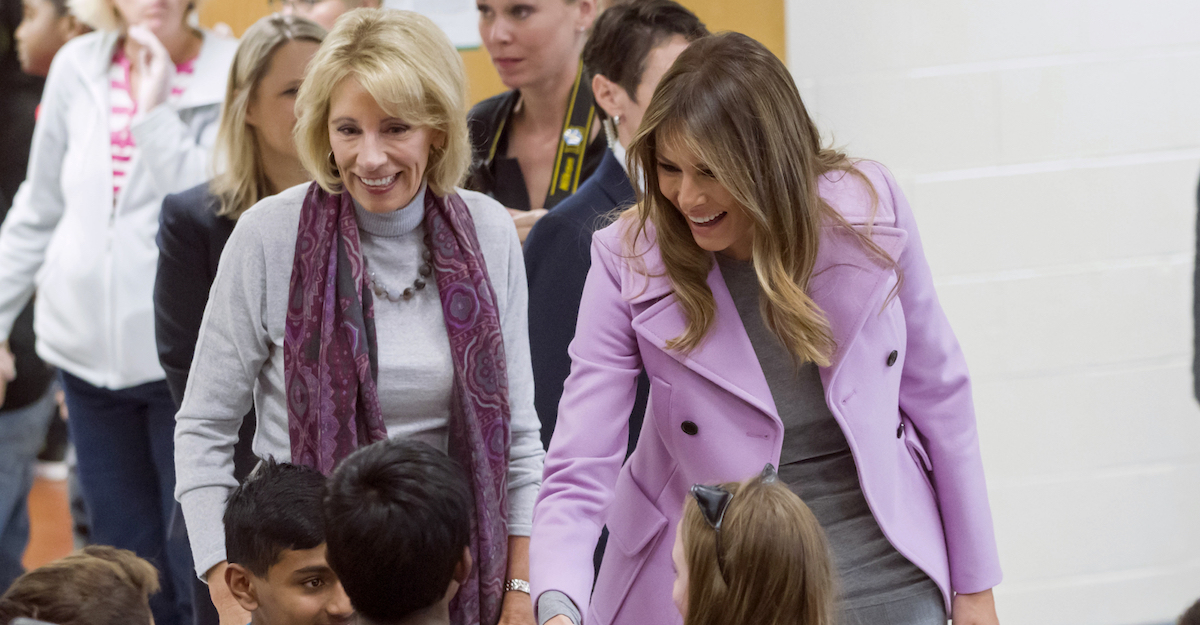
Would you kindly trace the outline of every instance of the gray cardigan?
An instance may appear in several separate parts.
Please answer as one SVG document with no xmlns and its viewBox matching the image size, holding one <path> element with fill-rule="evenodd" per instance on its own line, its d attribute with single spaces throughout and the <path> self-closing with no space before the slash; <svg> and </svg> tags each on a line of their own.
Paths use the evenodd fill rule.
<svg viewBox="0 0 1200 625">
<path fill-rule="evenodd" d="M 283 390 L 283 340 L 287 299 L 301 206 L 307 183 L 260 201 L 240 218 L 223 253 L 205 314 L 176 428 L 176 496 L 182 504 L 198 575 L 225 559 L 222 517 L 225 501 L 234 486 L 232 452 L 241 419 L 253 404 L 259 419 L 253 447 L 256 456 L 290 460 L 286 400 Z M 505 342 L 511 416 L 508 518 L 510 535 L 527 536 L 531 531 L 532 509 L 541 480 L 544 454 L 539 435 L 540 424 L 534 408 L 527 320 L 527 289 L 520 245 L 511 219 L 501 205 L 481 194 L 459 190 L 473 218 L 498 305 Z M 379 360 L 379 394 L 389 437 L 415 437 L 445 449 L 452 374 L 441 306 L 433 281 L 411 301 L 392 302 L 377 297 L 375 307 Z M 366 261 L 388 287 L 403 287 L 415 277 L 422 245 L 423 190 L 409 205 L 389 215 L 372 215 L 359 211 L 359 228 Z"/>
</svg>

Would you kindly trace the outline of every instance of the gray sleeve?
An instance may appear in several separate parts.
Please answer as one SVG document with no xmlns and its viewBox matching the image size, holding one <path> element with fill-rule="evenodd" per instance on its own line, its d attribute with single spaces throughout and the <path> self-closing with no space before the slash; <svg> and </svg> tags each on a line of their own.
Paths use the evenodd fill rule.
<svg viewBox="0 0 1200 625">
<path fill-rule="evenodd" d="M 513 536 L 530 536 L 532 528 L 533 508 L 541 485 L 545 453 L 540 436 L 541 424 L 534 406 L 534 388 L 528 332 L 528 292 L 523 256 L 515 228 L 506 212 L 503 213 L 508 243 L 507 304 L 501 320 L 507 364 L 509 392 L 511 440 L 508 481 L 508 518 L 509 534 Z"/>
<path fill-rule="evenodd" d="M 555 616 L 564 615 L 575 625 L 580 625 L 581 621 L 580 611 L 567 595 L 559 591 L 551 590 L 545 592 L 539 597 L 537 605 L 537 617 L 538 625 L 542 625 Z"/>
<path fill-rule="evenodd" d="M 257 376 L 269 354 L 269 337 L 264 323 L 266 264 L 259 228 L 269 225 L 258 223 L 260 214 L 248 212 L 239 221 L 224 250 L 203 319 L 182 405 L 176 417 L 175 442 L 176 498 L 180 501 L 187 525 L 196 571 L 201 578 L 213 566 L 226 559 L 222 518 L 226 499 L 237 484 L 234 474 L 233 449 L 243 417 L 253 404 L 253 390 Z"/>
</svg>

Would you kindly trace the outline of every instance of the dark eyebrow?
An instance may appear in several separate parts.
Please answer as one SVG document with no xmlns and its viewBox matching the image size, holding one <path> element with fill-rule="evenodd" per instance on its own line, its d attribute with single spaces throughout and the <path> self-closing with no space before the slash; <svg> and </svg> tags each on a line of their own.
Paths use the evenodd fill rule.
<svg viewBox="0 0 1200 625">
<path fill-rule="evenodd" d="M 356 124 L 359 123 L 354 118 L 348 117 L 343 116 L 335 119 L 331 119 L 329 123 L 332 124 L 336 124 L 341 123 L 348 122 Z"/>
<path fill-rule="evenodd" d="M 328 565 L 311 565 L 313 566 L 304 567 L 293 571 L 293 575 L 323 574 L 332 571 Z"/>
</svg>

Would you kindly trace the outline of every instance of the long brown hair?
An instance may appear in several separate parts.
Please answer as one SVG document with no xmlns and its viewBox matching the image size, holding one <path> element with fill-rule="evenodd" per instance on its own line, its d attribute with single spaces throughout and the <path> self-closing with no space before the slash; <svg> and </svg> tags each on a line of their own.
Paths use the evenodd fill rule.
<svg viewBox="0 0 1200 625">
<path fill-rule="evenodd" d="M 892 259 L 865 233 L 854 229 L 818 195 L 818 179 L 826 173 L 841 170 L 862 179 L 876 201 L 874 189 L 843 152 L 823 147 L 819 132 L 806 111 L 792 77 L 782 62 L 757 41 L 737 33 L 723 33 L 695 41 L 681 54 L 659 84 L 629 150 L 630 171 L 641 171 L 645 185 L 636 208 L 622 216 L 637 223 L 627 230 L 627 249 L 639 249 L 636 238 L 645 236 L 646 222 L 652 222 L 666 272 L 688 319 L 683 333 L 667 346 L 689 352 L 702 341 L 715 319 L 715 302 L 706 280 L 712 265 L 712 256 L 696 244 L 684 217 L 659 190 L 656 158 L 659 146 L 669 142 L 695 155 L 744 209 L 753 227 L 752 257 L 760 286 L 760 309 L 766 324 L 798 361 L 827 366 L 836 346 L 826 316 L 806 292 L 817 258 L 821 227 L 831 225 L 849 228 L 873 255 L 894 266 Z"/>
<path fill-rule="evenodd" d="M 721 543 L 724 554 L 724 578 L 718 566 L 714 531 L 692 498 L 687 498 L 680 530 L 688 576 L 686 625 L 831 625 L 834 621 L 834 572 L 823 531 L 809 508 L 781 482 L 755 477 L 745 482 L 724 484 L 724 488 L 733 494 L 724 515 L 721 532 Z"/>
<path fill-rule="evenodd" d="M 16 580 L 0 598 L 0 624 L 19 617 L 26 617 L 64 625 L 148 625 L 152 617 L 147 597 L 159 590 L 158 574 L 154 566 L 127 550 L 101 545 L 93 545 L 26 573 Z"/>
</svg>

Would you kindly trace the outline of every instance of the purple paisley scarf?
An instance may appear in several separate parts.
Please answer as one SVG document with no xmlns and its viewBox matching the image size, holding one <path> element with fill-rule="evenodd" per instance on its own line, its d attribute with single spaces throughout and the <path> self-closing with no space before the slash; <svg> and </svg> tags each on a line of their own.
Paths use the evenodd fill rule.
<svg viewBox="0 0 1200 625">
<path fill-rule="evenodd" d="M 366 280 L 354 205 L 348 193 L 330 195 L 313 182 L 302 205 L 289 294 L 284 343 L 285 376 L 292 461 L 330 474 L 336 463 L 361 446 L 387 438 L 375 382 L 378 369 L 371 293 Z M 498 623 L 507 565 L 507 476 L 510 439 L 506 362 L 496 299 L 468 208 L 456 193 L 440 198 L 426 190 L 424 219 L 455 372 L 448 454 L 462 465 L 470 478 L 475 502 L 470 550 L 474 564 L 471 575 L 451 604 L 451 621 L 457 625 L 492 625 Z"/>
</svg>

